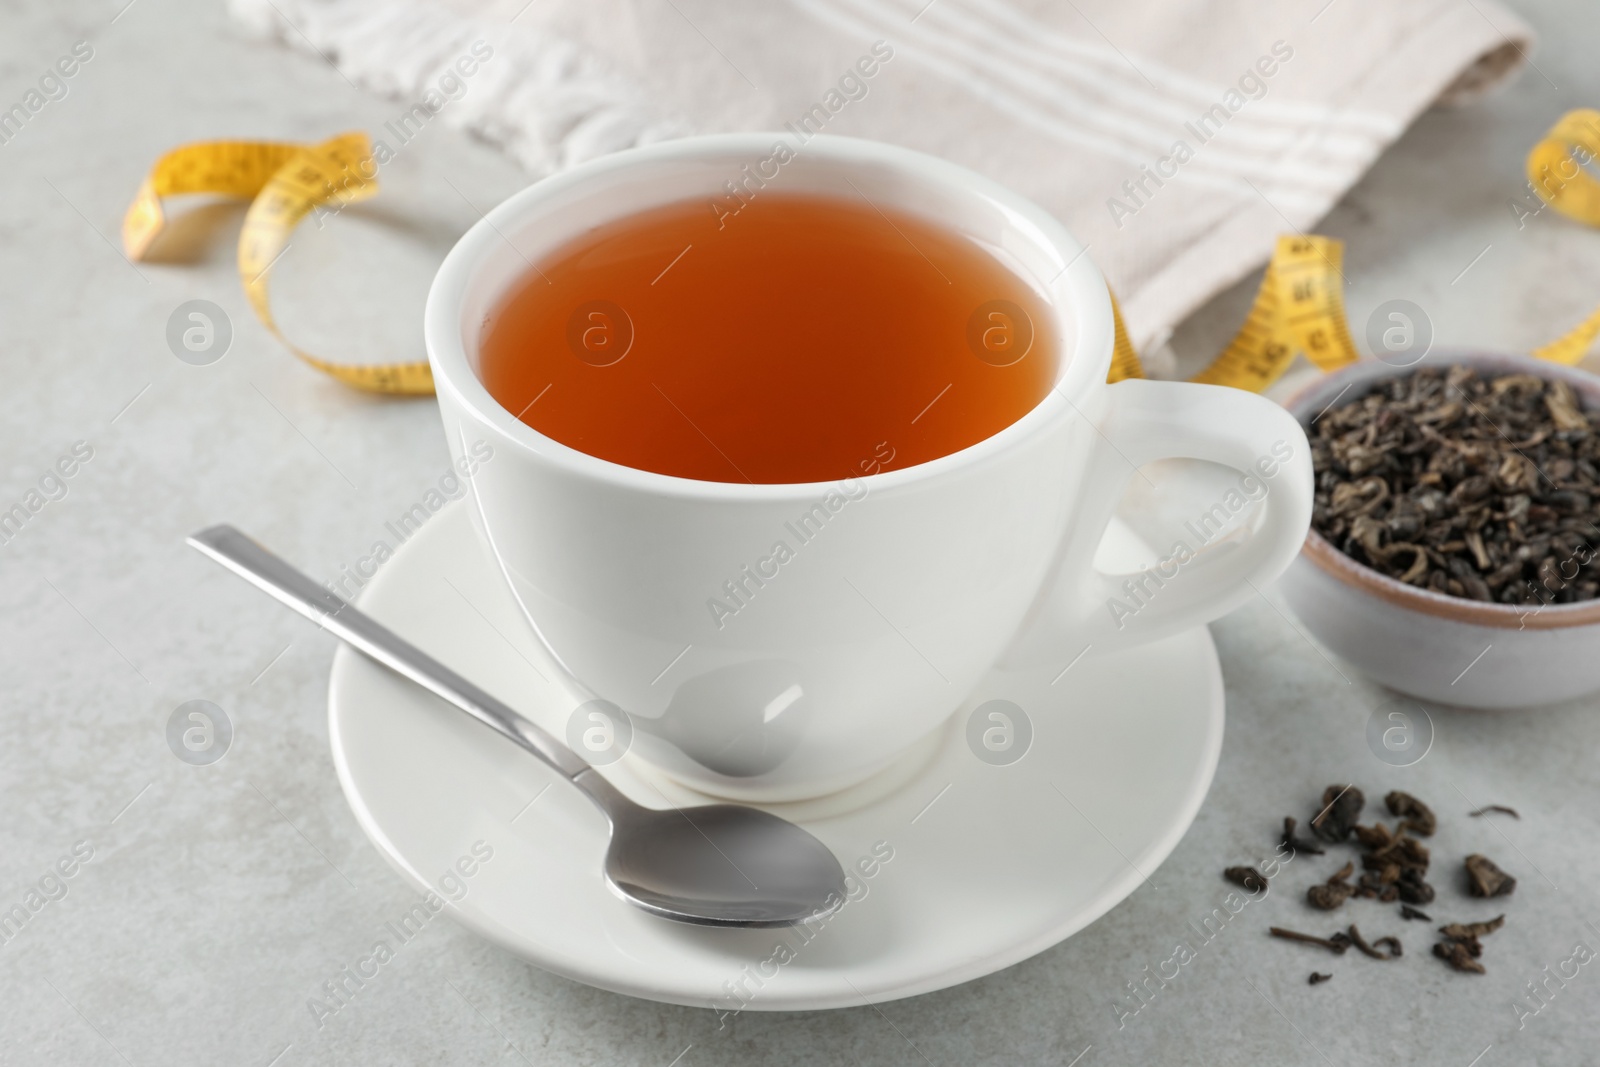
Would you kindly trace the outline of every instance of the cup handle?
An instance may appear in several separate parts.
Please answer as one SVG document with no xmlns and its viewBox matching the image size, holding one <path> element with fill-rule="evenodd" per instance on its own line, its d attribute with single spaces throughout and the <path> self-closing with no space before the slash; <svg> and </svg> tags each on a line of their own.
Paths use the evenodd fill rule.
<svg viewBox="0 0 1600 1067">
<path fill-rule="evenodd" d="M 1145 643 L 1214 620 L 1244 603 L 1286 569 L 1304 542 L 1312 510 L 1313 474 L 1307 439 L 1297 420 L 1277 404 L 1255 394 L 1229 387 L 1131 378 L 1108 386 L 1077 511 L 1042 595 L 1027 618 L 1002 665 L 1018 668 Z M 1139 466 L 1167 457 L 1208 460 L 1251 475 L 1267 487 L 1259 523 L 1246 538 L 1207 545 L 1191 544 L 1189 558 L 1172 546 L 1150 546 L 1164 553 L 1159 563 L 1144 571 L 1111 575 L 1095 567 L 1095 555 L 1123 493 Z"/>
</svg>

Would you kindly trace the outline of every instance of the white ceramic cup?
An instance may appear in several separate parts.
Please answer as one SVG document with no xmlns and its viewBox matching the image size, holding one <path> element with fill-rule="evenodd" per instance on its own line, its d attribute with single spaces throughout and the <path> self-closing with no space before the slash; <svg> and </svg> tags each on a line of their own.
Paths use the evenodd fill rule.
<svg viewBox="0 0 1600 1067">
<path fill-rule="evenodd" d="M 441 266 L 426 303 L 425 336 L 449 446 L 459 459 L 480 439 L 495 450 L 470 480 L 475 522 L 535 632 L 582 689 L 627 711 L 632 723 L 632 752 L 678 780 L 713 795 L 769 802 L 821 795 L 869 777 L 946 722 L 992 667 L 1065 663 L 1202 624 L 1238 606 L 1288 566 L 1309 527 L 1312 473 L 1300 425 L 1276 404 L 1237 389 L 1147 380 L 1105 383 L 1115 336 L 1107 286 L 1081 245 L 1042 209 L 988 179 L 945 161 L 881 143 L 820 135 L 798 146 L 788 134 L 735 134 L 678 140 L 607 156 L 541 181 L 506 200 L 463 237 Z M 869 198 L 959 231 L 989 250 L 1049 301 L 1060 364 L 1056 385 L 1027 415 L 989 439 L 932 461 L 836 483 L 742 484 L 683 479 L 621 466 L 563 446 L 521 422 L 489 395 L 475 371 L 481 330 L 497 304 L 533 263 L 591 227 L 667 202 L 727 196 L 724 183 L 771 156 L 781 140 L 794 154 L 769 181 L 786 191 Z M 1246 472 L 1272 465 L 1271 490 L 1252 529 L 1161 574 L 1108 575 L 1094 568 L 1095 551 L 1135 467 L 1168 457 L 1202 458 Z"/>
</svg>

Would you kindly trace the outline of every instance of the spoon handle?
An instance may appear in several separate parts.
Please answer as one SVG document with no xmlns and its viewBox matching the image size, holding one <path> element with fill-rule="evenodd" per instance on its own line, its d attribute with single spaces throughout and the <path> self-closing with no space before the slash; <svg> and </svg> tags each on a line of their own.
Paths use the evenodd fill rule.
<svg viewBox="0 0 1600 1067">
<path fill-rule="evenodd" d="M 233 526 L 224 524 L 207 528 L 188 537 L 188 543 L 381 664 L 429 690 L 523 747 L 579 786 L 604 808 L 611 798 L 598 796 L 590 765 L 558 739 L 302 573 Z"/>
</svg>

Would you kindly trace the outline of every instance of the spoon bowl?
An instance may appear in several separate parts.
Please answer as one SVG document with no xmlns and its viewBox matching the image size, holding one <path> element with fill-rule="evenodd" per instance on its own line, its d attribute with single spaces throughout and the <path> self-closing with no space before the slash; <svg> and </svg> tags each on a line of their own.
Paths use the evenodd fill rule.
<svg viewBox="0 0 1600 1067">
<path fill-rule="evenodd" d="M 604 866 L 607 883 L 621 897 L 658 916 L 692 924 L 752 927 L 783 927 L 820 919 L 839 907 L 845 899 L 844 874 L 833 854 L 811 834 L 782 818 L 757 809 L 727 803 L 673 810 L 642 809 L 637 816 L 615 827 Z"/>
</svg>

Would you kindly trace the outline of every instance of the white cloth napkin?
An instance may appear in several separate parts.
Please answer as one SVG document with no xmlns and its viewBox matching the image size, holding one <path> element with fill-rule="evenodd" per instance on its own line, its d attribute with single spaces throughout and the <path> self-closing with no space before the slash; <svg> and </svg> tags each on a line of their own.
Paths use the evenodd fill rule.
<svg viewBox="0 0 1600 1067">
<path fill-rule="evenodd" d="M 1136 345 L 1158 341 L 1196 306 L 1267 259 L 1278 233 L 1310 229 L 1418 114 L 1433 103 L 1459 103 L 1503 82 L 1525 62 L 1532 31 L 1494 0 L 1145 0 L 771 0 L 759 4 L 685 0 L 229 0 L 240 20 L 293 46 L 315 49 L 353 80 L 412 104 L 416 127 L 438 115 L 501 145 L 537 176 L 607 152 L 688 133 L 781 128 L 787 123 L 907 145 L 982 171 L 1042 204 L 1083 240 L 1117 292 Z"/>
</svg>

